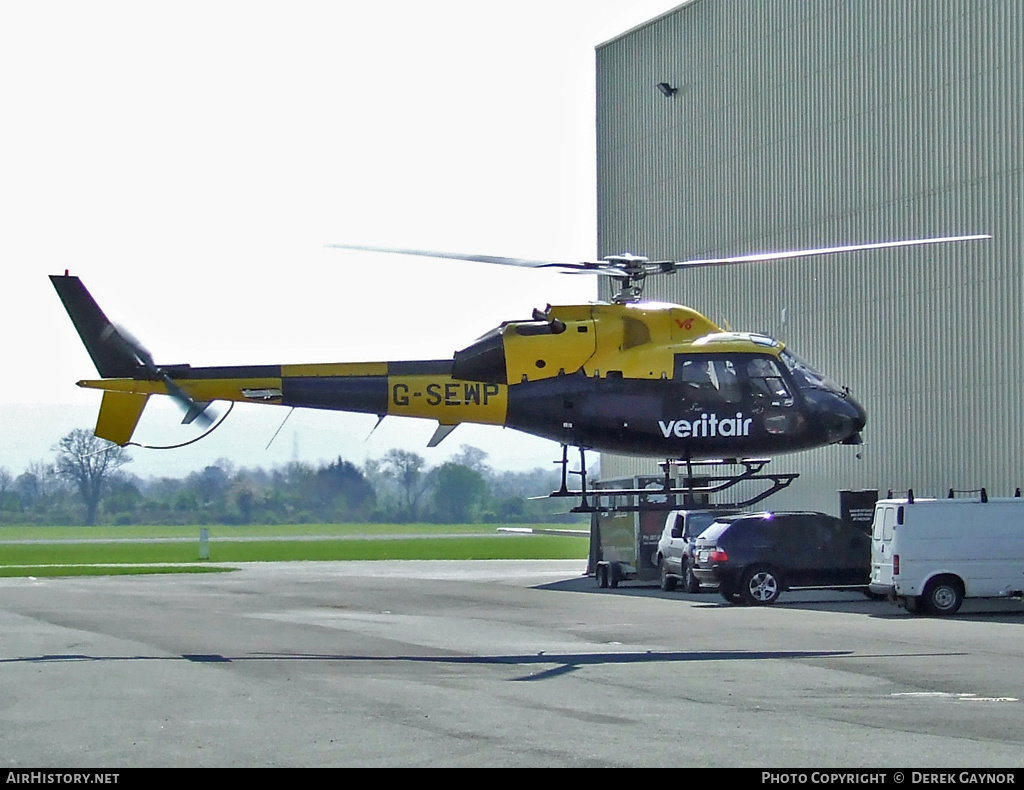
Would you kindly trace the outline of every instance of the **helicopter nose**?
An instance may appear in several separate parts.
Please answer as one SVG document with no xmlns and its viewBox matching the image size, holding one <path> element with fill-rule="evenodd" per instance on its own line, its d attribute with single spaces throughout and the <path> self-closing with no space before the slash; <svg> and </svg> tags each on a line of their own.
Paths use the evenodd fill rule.
<svg viewBox="0 0 1024 790">
<path fill-rule="evenodd" d="M 807 402 L 812 412 L 817 414 L 819 425 L 829 443 L 848 443 L 855 444 L 861 441 L 860 434 L 866 423 L 866 413 L 859 403 L 845 392 L 817 390 L 805 393 Z"/>
<path fill-rule="evenodd" d="M 861 432 L 864 428 L 866 423 L 866 413 L 862 406 L 849 395 L 845 397 L 837 398 L 838 402 L 835 407 L 833 413 L 835 420 L 832 429 L 838 441 L 844 444 L 862 444 Z"/>
</svg>

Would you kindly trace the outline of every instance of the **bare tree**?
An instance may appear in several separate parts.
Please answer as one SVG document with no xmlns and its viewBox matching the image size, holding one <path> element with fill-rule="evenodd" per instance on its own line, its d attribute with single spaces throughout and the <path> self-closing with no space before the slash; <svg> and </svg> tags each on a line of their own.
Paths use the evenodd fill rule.
<svg viewBox="0 0 1024 790">
<path fill-rule="evenodd" d="M 460 446 L 460 451 L 451 457 L 450 461 L 465 467 L 474 471 L 486 478 L 494 474 L 487 463 L 488 453 L 483 450 L 470 445 L 464 444 Z"/>
<path fill-rule="evenodd" d="M 415 521 L 420 498 L 425 488 L 425 476 L 422 470 L 427 460 L 414 452 L 395 448 L 390 450 L 384 456 L 383 463 L 388 472 L 402 490 L 404 499 L 403 506 L 405 517 L 410 521 Z"/>
<path fill-rule="evenodd" d="M 0 467 L 0 511 L 4 510 L 9 508 L 8 495 L 13 489 L 14 479 L 6 467 Z"/>
<path fill-rule="evenodd" d="M 86 524 L 94 525 L 99 505 L 103 495 L 104 485 L 115 471 L 132 460 L 126 450 L 111 442 L 97 437 L 88 429 L 75 429 L 63 437 L 54 448 L 57 453 L 56 474 L 76 487 L 86 507 Z"/>
</svg>

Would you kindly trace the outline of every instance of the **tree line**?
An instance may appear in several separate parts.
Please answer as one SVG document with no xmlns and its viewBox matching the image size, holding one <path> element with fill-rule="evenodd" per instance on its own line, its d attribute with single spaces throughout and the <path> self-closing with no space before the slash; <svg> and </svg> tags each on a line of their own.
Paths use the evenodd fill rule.
<svg viewBox="0 0 1024 790">
<path fill-rule="evenodd" d="M 579 517 L 565 515 L 572 500 L 539 499 L 559 487 L 558 467 L 517 472 L 495 471 L 487 463 L 487 452 L 465 444 L 449 461 L 431 468 L 418 453 L 396 448 L 359 466 L 342 458 L 318 465 L 296 462 L 270 469 L 238 467 L 226 458 L 182 478 L 162 477 L 142 479 L 126 469 L 132 458 L 127 450 L 95 436 L 87 429 L 75 429 L 64 436 L 53 448 L 54 460 L 35 462 L 17 476 L 0 465 L 0 524 L 269 524 L 369 522 L 510 523 L 577 521 Z"/>
</svg>

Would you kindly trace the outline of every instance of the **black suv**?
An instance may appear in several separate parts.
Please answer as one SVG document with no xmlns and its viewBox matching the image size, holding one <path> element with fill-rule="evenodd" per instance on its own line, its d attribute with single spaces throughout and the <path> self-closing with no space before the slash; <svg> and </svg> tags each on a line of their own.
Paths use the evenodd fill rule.
<svg viewBox="0 0 1024 790">
<path fill-rule="evenodd" d="M 774 603 L 782 591 L 803 588 L 860 589 L 867 594 L 870 577 L 870 536 L 858 527 L 826 514 L 811 512 L 766 512 L 717 519 L 696 541 L 694 573 L 702 584 L 718 584 L 720 594 L 729 602 L 765 605 Z"/>
</svg>

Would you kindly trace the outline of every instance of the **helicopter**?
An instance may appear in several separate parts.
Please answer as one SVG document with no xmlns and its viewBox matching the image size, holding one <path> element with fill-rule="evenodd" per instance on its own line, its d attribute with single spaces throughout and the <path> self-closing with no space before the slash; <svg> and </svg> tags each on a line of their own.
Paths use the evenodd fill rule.
<svg viewBox="0 0 1024 790">
<path fill-rule="evenodd" d="M 183 422 L 215 427 L 207 409 L 215 400 L 372 414 L 422 418 L 438 423 L 428 446 L 436 446 L 462 422 L 503 426 L 558 442 L 566 453 L 567 447 L 686 461 L 777 455 L 835 444 L 860 444 L 867 413 L 853 396 L 776 340 L 760 333 L 725 330 L 691 307 L 642 300 L 645 278 L 701 267 L 749 263 L 990 238 L 987 234 L 913 239 L 708 259 L 652 261 L 629 253 L 576 263 L 354 245 L 327 245 L 335 248 L 544 268 L 610 278 L 619 288 L 610 302 L 536 308 L 529 319 L 505 321 L 445 360 L 195 367 L 186 364 L 158 365 L 149 352 L 126 330 L 111 322 L 78 277 L 66 273 L 50 277 L 101 378 L 78 381 L 78 386 L 104 391 L 94 434 L 122 446 L 129 444 L 148 400 L 153 395 L 169 395 L 184 408 Z"/>
</svg>

